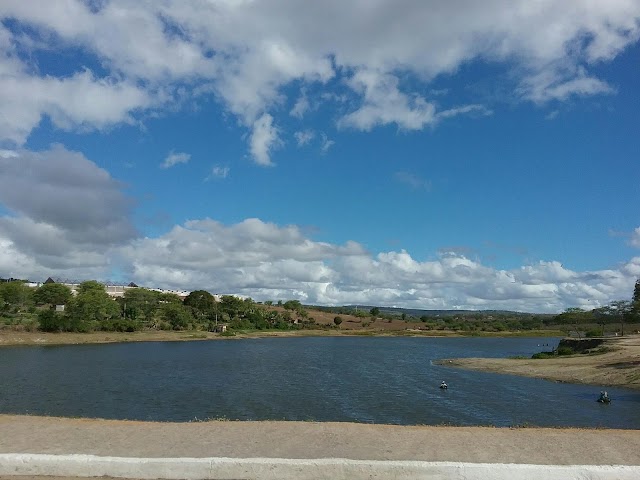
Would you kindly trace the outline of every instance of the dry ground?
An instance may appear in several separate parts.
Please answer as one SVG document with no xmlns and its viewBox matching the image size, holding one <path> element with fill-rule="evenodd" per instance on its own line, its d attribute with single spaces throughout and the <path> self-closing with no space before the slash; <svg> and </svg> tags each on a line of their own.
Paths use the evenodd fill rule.
<svg viewBox="0 0 640 480">
<path fill-rule="evenodd" d="M 607 340 L 604 344 L 613 351 L 597 355 L 577 355 L 544 359 L 512 359 L 470 358 L 443 360 L 440 364 L 470 369 L 520 375 L 571 383 L 580 383 L 607 386 L 615 386 L 640 389 L 640 335 L 634 335 Z"/>
<path fill-rule="evenodd" d="M 578 464 L 607 465 L 640 465 L 640 433 L 630 430 L 601 430 L 579 429 L 460 427 L 375 425 L 347 423 L 288 422 L 239 422 L 161 423 L 0 415 L 0 453 L 91 454 L 105 456 L 139 457 L 340 458 L 367 460 L 407 460 L 503 463 L 519 463 L 555 465 Z"/>
</svg>

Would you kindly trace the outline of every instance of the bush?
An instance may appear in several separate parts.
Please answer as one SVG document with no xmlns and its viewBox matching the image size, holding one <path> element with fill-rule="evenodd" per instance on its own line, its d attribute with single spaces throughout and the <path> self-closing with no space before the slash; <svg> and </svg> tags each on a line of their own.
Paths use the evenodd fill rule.
<svg viewBox="0 0 640 480">
<path fill-rule="evenodd" d="M 585 336 L 589 338 L 599 337 L 602 335 L 602 331 L 599 329 L 591 329 L 585 333 Z"/>
<path fill-rule="evenodd" d="M 576 353 L 571 347 L 570 347 L 562 346 L 564 347 L 559 347 L 556 351 L 557 355 L 572 355 Z"/>
<path fill-rule="evenodd" d="M 553 352 L 540 352 L 535 354 L 530 358 L 535 359 L 542 359 L 553 358 L 555 355 L 554 356 Z"/>
<path fill-rule="evenodd" d="M 340 316 L 336 316 L 333 321 L 336 326 L 339 326 L 343 321 L 341 317 Z"/>
</svg>

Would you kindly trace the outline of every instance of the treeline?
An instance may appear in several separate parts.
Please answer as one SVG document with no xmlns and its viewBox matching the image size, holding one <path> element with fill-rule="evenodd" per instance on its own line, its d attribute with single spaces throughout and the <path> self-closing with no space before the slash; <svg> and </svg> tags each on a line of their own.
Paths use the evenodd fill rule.
<svg viewBox="0 0 640 480">
<path fill-rule="evenodd" d="M 29 287 L 20 281 L 0 283 L 0 319 L 6 325 L 18 325 L 26 329 L 57 332 L 124 331 L 130 332 L 144 329 L 167 330 L 194 330 L 215 331 L 219 324 L 225 324 L 229 330 L 261 330 L 272 329 L 285 330 L 309 327 L 315 324 L 298 302 L 287 304 L 288 310 L 279 312 L 259 304 L 249 298 L 243 299 L 233 296 L 222 296 L 219 302 L 209 292 L 198 290 L 190 293 L 183 301 L 175 294 L 157 292 L 143 288 L 128 288 L 122 297 L 112 298 L 106 293 L 104 284 L 94 281 L 87 281 L 80 284 L 75 295 L 63 284 L 49 283 L 35 289 Z"/>
</svg>

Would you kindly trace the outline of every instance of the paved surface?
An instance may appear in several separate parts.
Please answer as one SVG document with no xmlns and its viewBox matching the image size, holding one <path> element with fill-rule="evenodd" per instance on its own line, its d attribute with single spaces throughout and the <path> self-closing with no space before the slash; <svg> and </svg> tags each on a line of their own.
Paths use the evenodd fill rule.
<svg viewBox="0 0 640 480">
<path fill-rule="evenodd" d="M 0 453 L 77 454 L 122 457 L 166 458 L 187 457 L 278 458 L 301 459 L 341 458 L 357 460 L 410 460 L 435 462 L 510 463 L 548 465 L 640 465 L 640 431 L 624 430 L 550 429 L 527 428 L 515 429 L 475 427 L 394 426 L 341 423 L 291 422 L 228 422 L 220 421 L 200 423 L 156 423 L 16 416 L 0 416 Z"/>
</svg>

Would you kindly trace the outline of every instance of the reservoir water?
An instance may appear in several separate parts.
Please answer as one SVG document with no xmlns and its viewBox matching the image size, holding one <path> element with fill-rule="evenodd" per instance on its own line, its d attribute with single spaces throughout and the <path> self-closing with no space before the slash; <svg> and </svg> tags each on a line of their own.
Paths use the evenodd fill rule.
<svg viewBox="0 0 640 480">
<path fill-rule="evenodd" d="M 611 406 L 596 403 L 601 387 L 558 383 L 537 379 L 464 370 L 433 364 L 439 359 L 457 357 L 503 357 L 532 354 L 545 349 L 541 344 L 557 345 L 558 339 L 540 338 L 455 338 L 303 337 L 213 341 L 31 347 L 4 347 L 0 349 L 0 413 L 165 421 L 188 421 L 218 418 L 252 420 L 342 421 L 392 424 L 534 426 L 572 426 L 640 429 L 640 392 L 626 389 L 607 388 L 613 400 Z M 447 391 L 437 387 L 443 379 L 450 385 Z"/>
</svg>

